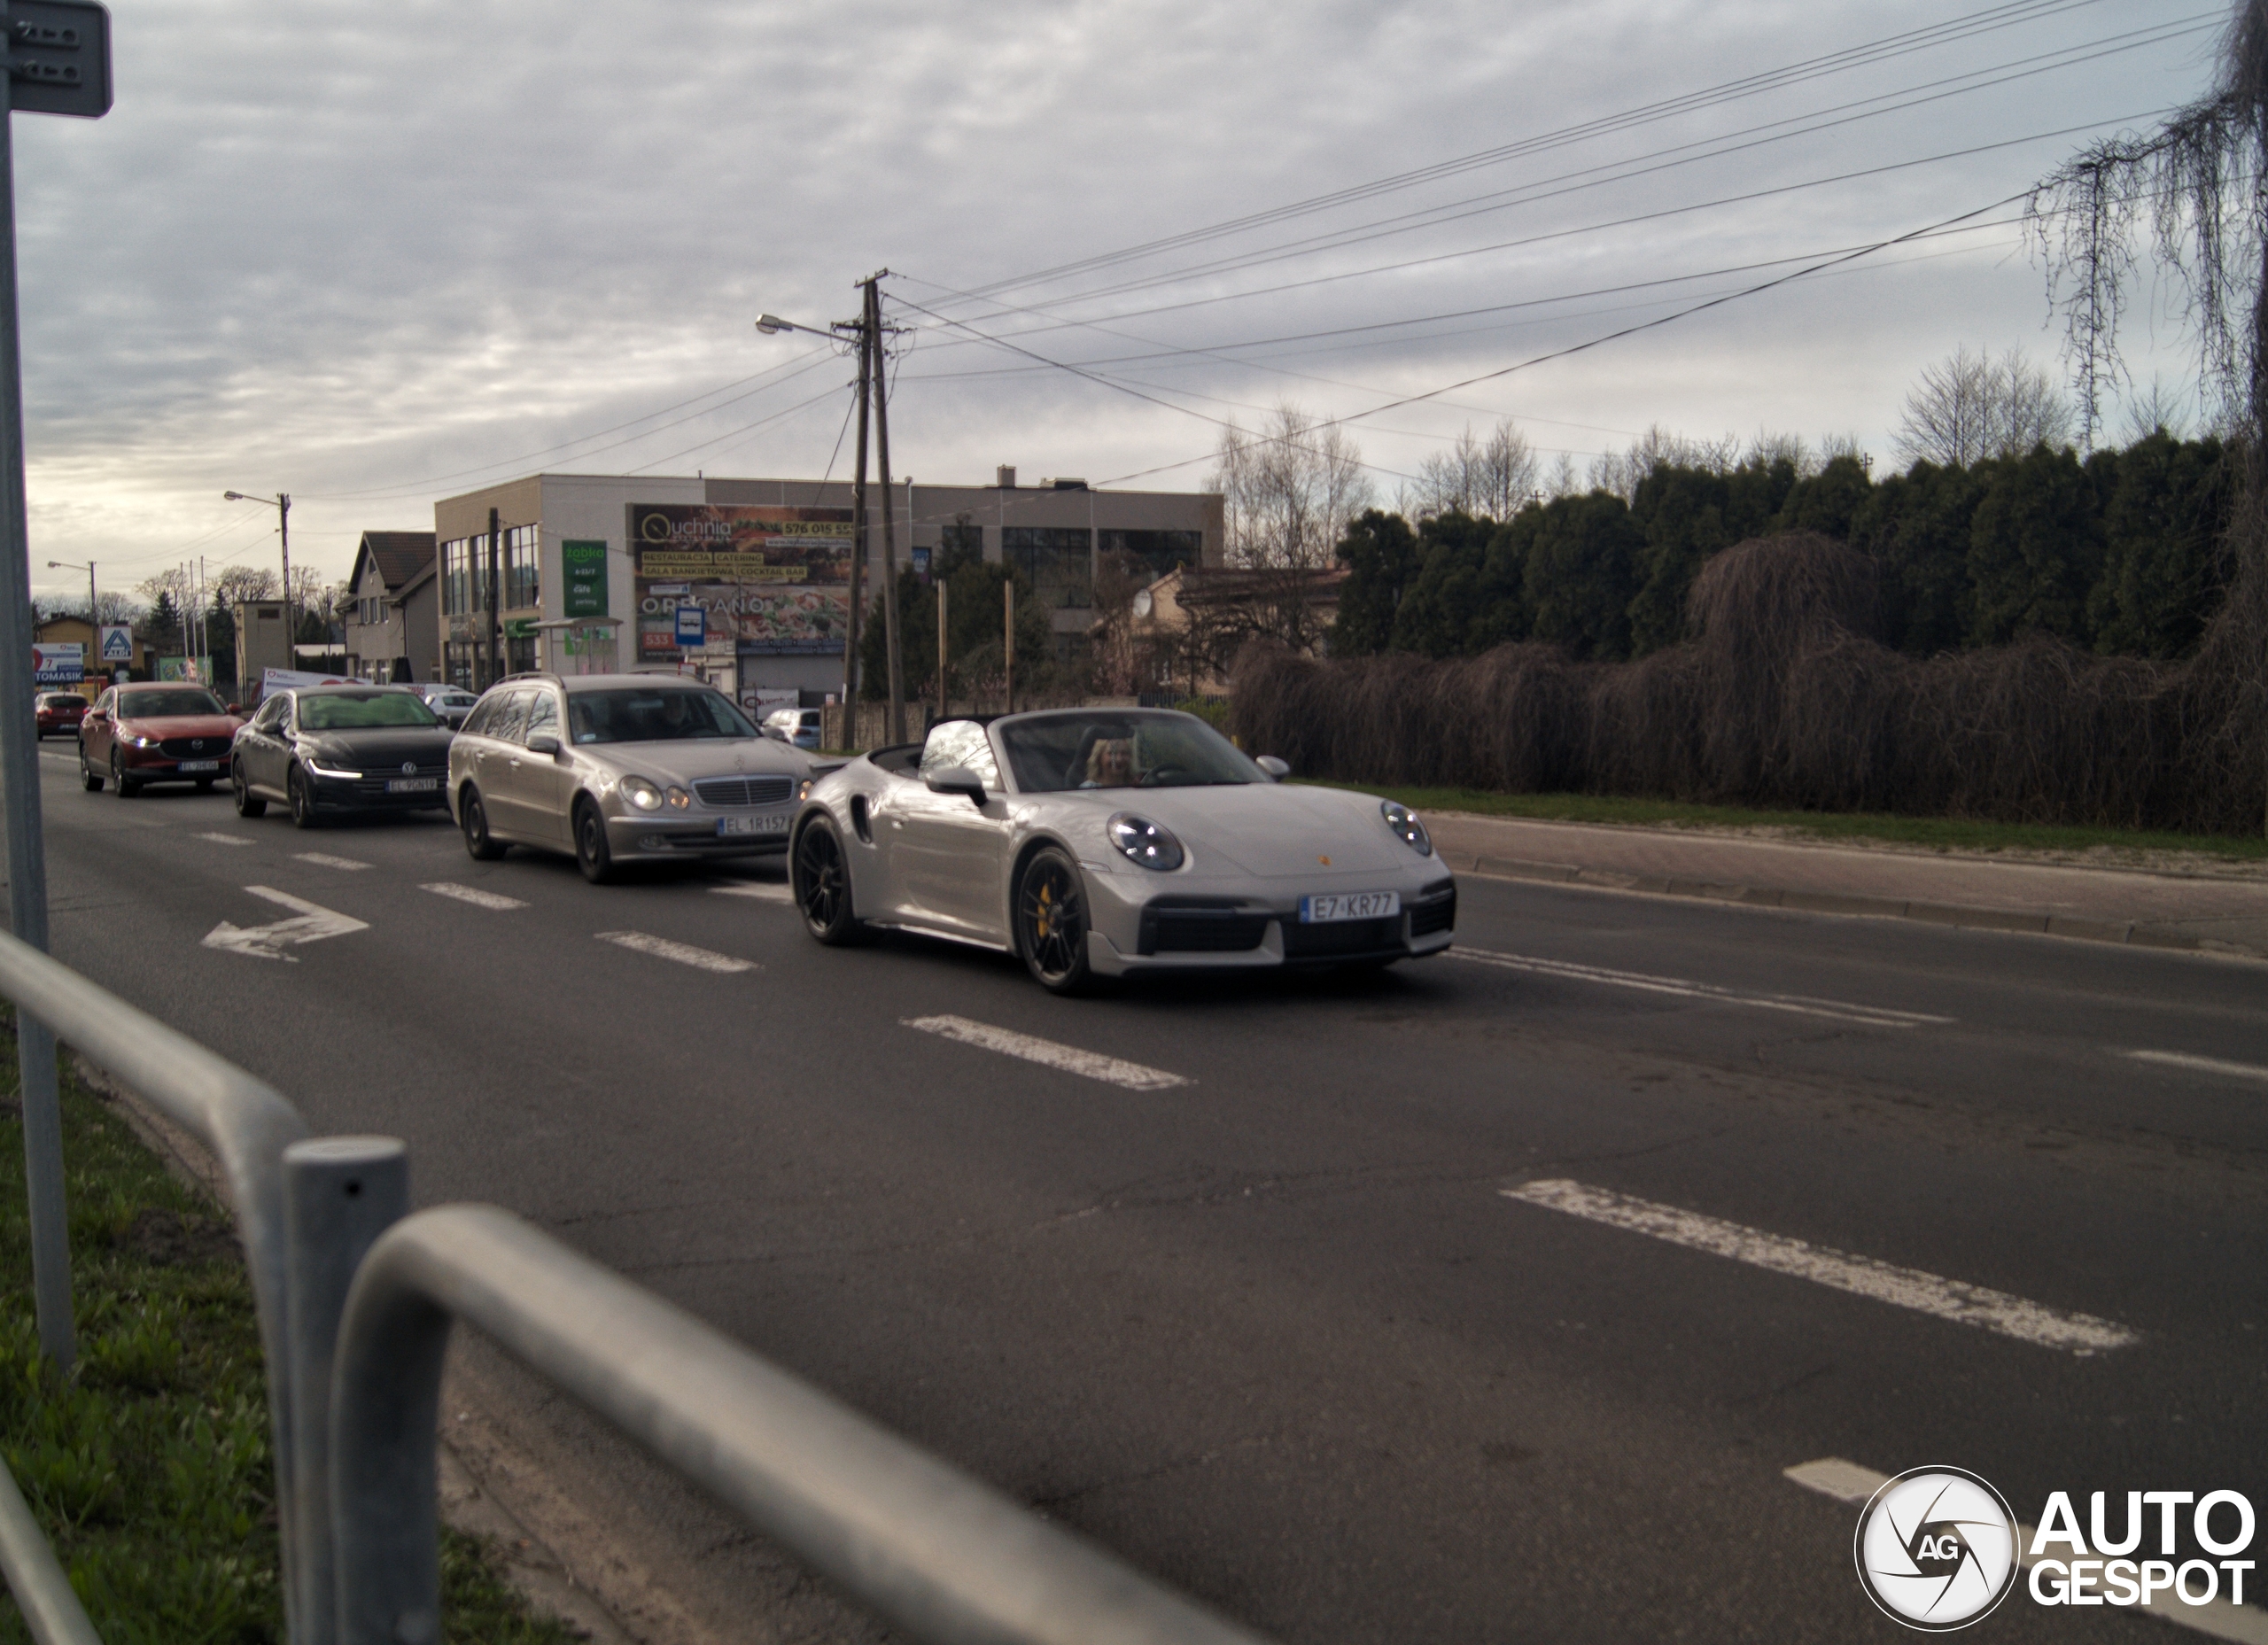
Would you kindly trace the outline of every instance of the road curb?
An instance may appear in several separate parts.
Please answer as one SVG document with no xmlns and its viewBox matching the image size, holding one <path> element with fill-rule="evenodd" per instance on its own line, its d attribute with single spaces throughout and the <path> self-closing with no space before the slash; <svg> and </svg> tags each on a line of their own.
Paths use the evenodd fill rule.
<svg viewBox="0 0 2268 1645">
<path fill-rule="evenodd" d="M 2197 936 L 2171 924 L 2096 919 L 1999 908 L 1672 877 L 1635 875 L 1575 865 L 1475 854 L 1464 872 L 1481 877 L 1567 885 L 1842 916 L 1899 919 L 1959 928 L 1983 929 L 2255 959 L 2268 959 L 2268 951 Z"/>
</svg>

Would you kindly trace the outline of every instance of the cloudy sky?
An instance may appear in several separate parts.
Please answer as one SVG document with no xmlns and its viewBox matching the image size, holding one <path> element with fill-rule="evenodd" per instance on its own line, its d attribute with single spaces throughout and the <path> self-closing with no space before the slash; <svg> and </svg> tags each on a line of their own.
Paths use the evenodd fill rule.
<svg viewBox="0 0 2268 1645">
<path fill-rule="evenodd" d="M 43 561 L 96 559 L 113 588 L 187 560 L 272 564 L 274 512 L 221 501 L 221 491 L 291 492 L 294 555 L 339 578 L 363 528 L 430 528 L 434 499 L 530 471 L 841 475 L 849 363 L 808 338 L 755 332 L 761 311 L 816 324 L 855 314 L 854 280 L 886 266 L 899 338 L 893 463 L 925 480 L 979 482 L 1009 462 L 1024 476 L 1195 486 L 1229 417 L 1250 423 L 1284 399 L 1348 422 L 1383 496 L 1462 428 L 1513 416 L 1537 446 L 1587 461 L 1656 423 L 1691 434 L 1854 434 L 1885 468 L 1901 400 L 1921 368 L 1962 345 L 2058 357 L 2042 276 L 2006 204 L 2077 146 L 2200 94 L 2228 6 L 2167 1 L 1524 0 L 1518 4 L 1058 0 L 532 4 L 515 0 L 114 0 L 116 108 L 103 120 L 15 120 L 35 590 L 66 595 L 84 583 Z M 2188 389 L 2171 299 L 2137 311 L 2127 340 L 2143 388 Z M 1899 236 L 1916 237 L 1681 319 L 1680 312 Z M 1550 361 L 1538 357 L 1666 317 L 1668 322 Z"/>
</svg>

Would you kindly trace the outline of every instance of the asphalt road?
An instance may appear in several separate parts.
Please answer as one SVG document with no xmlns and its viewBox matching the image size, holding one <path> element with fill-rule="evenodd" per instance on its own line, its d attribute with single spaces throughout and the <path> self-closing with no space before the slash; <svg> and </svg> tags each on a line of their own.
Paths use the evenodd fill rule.
<svg viewBox="0 0 2268 1645">
<path fill-rule="evenodd" d="M 1853 1509 L 1789 1482 L 1789 1466 L 1837 1456 L 1884 1472 L 1948 1463 L 1982 1473 L 2029 1519 L 2051 1490 L 2239 1489 L 2268 1513 L 2268 968 L 2186 955 L 1465 879 L 1456 953 L 1375 976 L 1155 985 L 1088 1000 L 1053 1000 L 1003 958 L 907 938 L 823 951 L 801 932 L 775 866 L 683 871 L 592 888 L 563 861 L 471 862 L 442 818 L 295 831 L 280 814 L 243 822 L 221 794 L 84 795 L 64 748 L 43 751 L 55 952 L 97 980 L 275 1082 L 322 1129 L 406 1137 L 420 1203 L 477 1198 L 506 1205 L 1006 1490 L 1258 1630 L 1295 1641 L 1899 1638 L 1853 1579 Z M 835 1614 L 687 1495 L 587 1436 L 577 1444 L 645 1537 L 677 1546 L 717 1602 L 742 1585 L 745 1635 L 837 1632 Z M 1724 1223 L 1922 1273 L 1929 1311 L 1717 1253 Z M 1133 1089 L 907 1025 L 944 1015 L 1122 1060 L 1184 1082 Z M 258 885 L 364 924 L 275 958 L 204 945 L 210 932 L 292 917 Z M 1988 1624 L 2006 1639 L 2166 1638 L 2128 1613 L 2038 1610 L 2019 1593 Z M 1945 1317 L 1977 1302 L 1969 1286 L 2008 1293 L 2000 1331 Z M 746 963 L 712 970 L 624 941 L 627 933 Z"/>
</svg>

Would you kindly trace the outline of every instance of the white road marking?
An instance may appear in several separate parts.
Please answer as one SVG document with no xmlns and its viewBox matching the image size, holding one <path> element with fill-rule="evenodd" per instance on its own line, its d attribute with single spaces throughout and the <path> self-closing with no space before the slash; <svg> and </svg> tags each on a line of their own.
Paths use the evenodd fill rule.
<svg viewBox="0 0 2268 1645">
<path fill-rule="evenodd" d="M 2130 1050 L 2122 1054 L 2133 1060 L 2182 1068 L 2187 1070 L 2268 1082 L 2268 1067 L 2185 1053 L 2154 1050 Z"/>
<path fill-rule="evenodd" d="M 227 921 L 221 922 L 202 941 L 201 945 L 257 958 L 277 958 L 296 964 L 296 957 L 281 951 L 285 948 L 367 929 L 368 924 L 268 887 L 247 885 L 246 892 L 293 910 L 299 917 L 257 927 L 241 928 Z"/>
<path fill-rule="evenodd" d="M 739 882 L 734 884 L 711 887 L 712 893 L 791 904 L 794 901 L 792 889 L 787 885 L 765 882 Z"/>
<path fill-rule="evenodd" d="M 434 882 L 422 885 L 421 889 L 490 910 L 505 911 L 528 906 L 524 901 L 456 882 Z"/>
<path fill-rule="evenodd" d="M 905 1026 L 961 1043 L 1137 1090 L 1161 1090 L 1190 1083 L 1184 1076 L 950 1014 L 902 1020 Z"/>
<path fill-rule="evenodd" d="M 1748 1263 L 1757 1267 L 2084 1357 L 2132 1345 L 2139 1334 L 2111 1321 L 2081 1313 L 2056 1309 L 2006 1292 L 1839 1251 L 1564 1179 L 1533 1182 L 1501 1191 L 1506 1197 Z"/>
<path fill-rule="evenodd" d="M 240 836 L 214 832 L 198 833 L 195 837 L 206 841 L 235 846 L 248 846 L 253 843 L 252 840 Z"/>
<path fill-rule="evenodd" d="M 374 865 L 368 863 L 320 852 L 294 853 L 295 859 L 313 865 L 346 871 L 368 870 Z"/>
<path fill-rule="evenodd" d="M 1799 996 L 1744 991 L 1698 982 L 1581 965 L 1565 961 L 1499 952 L 1460 945 L 1447 951 L 1447 958 L 1578 981 L 1888 1028 L 1951 1024 L 1958 1019 Z"/>
<path fill-rule="evenodd" d="M 2193 1629 L 2208 1635 L 2248 1645 L 2268 1645 L 2268 1614 L 2249 1604 L 2233 1604 L 2223 1598 L 2198 1606 L 2185 1605 L 2171 1596 L 2153 1595 L 2150 1603 L 2121 1608 Z M 1783 1476 L 1798 1485 L 1853 1507 L 1863 1506 L 1891 1477 L 1840 1458 L 1829 1457 L 1784 1469 Z M 2028 1570 L 2037 1562 L 2030 1551 L 2037 1531 L 2031 1525 L 2018 1523 L 2016 1551 L 2019 1568 Z M 2042 1557 L 2070 1559 L 2068 1544 L 2051 1543 Z"/>
<path fill-rule="evenodd" d="M 716 973 L 738 973 L 760 968 L 754 963 L 643 933 L 621 931 L 596 933 L 597 938 L 630 950 Z"/>
</svg>

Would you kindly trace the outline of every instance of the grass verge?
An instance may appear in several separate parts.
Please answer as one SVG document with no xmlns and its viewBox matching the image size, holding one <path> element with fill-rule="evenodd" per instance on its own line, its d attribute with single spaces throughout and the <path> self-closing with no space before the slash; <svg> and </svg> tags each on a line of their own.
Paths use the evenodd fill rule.
<svg viewBox="0 0 2268 1645">
<path fill-rule="evenodd" d="M 284 1637 L 265 1385 L 251 1285 L 229 1222 L 218 1207 L 169 1173 L 118 1116 L 65 1071 L 62 1109 L 80 1364 L 59 1378 L 39 1355 L 33 1304 L 13 1028 L 0 1023 L 0 1450 L 107 1645 L 259 1645 Z M 579 1636 L 556 1620 L 534 1613 L 476 1540 L 448 1531 L 442 1552 L 445 1637 L 519 1645 L 563 1645 Z M 0 1642 L 30 1638 L 13 1604 L 0 1607 Z"/>
<path fill-rule="evenodd" d="M 1854 813 L 1781 811 L 1588 795 L 1502 794 L 1458 788 L 1402 788 L 1363 784 L 1331 783 L 1394 799 L 1418 810 L 1581 823 L 1721 829 L 1775 829 L 1826 841 L 1878 842 L 1944 851 L 2086 853 L 2106 850 L 2138 853 L 2182 853 L 2224 861 L 2268 861 L 2268 837 L 2210 835 Z"/>
</svg>

